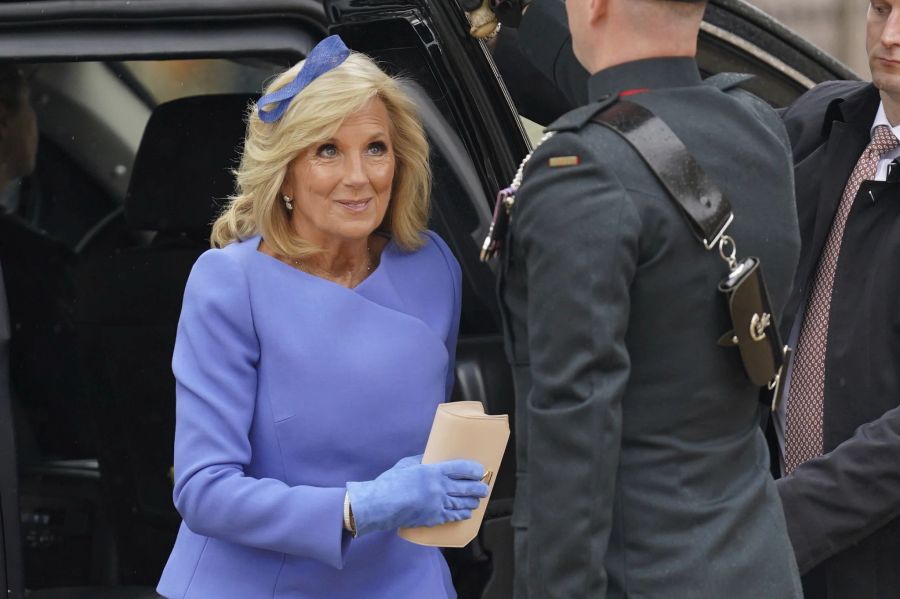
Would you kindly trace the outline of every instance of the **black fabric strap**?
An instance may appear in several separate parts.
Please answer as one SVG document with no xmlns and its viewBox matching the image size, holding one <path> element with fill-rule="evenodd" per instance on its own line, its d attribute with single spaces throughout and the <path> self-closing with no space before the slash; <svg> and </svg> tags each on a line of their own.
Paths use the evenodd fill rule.
<svg viewBox="0 0 900 599">
<path fill-rule="evenodd" d="M 617 132 L 633 146 L 654 173 L 687 218 L 692 232 L 707 249 L 713 249 L 731 222 L 733 216 L 730 203 L 716 184 L 709 178 L 684 145 L 667 124 L 648 109 L 631 101 L 621 100 L 595 116 L 592 120 Z"/>
</svg>

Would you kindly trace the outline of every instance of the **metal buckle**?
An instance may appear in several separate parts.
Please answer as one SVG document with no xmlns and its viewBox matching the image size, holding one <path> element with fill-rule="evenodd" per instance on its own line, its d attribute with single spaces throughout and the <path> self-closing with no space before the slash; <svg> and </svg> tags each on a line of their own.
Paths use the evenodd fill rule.
<svg viewBox="0 0 900 599">
<path fill-rule="evenodd" d="M 485 483 L 486 484 L 490 485 L 491 482 L 493 478 L 493 471 L 491 470 L 486 470 L 483 476 L 480 480 L 480 481 Z"/>
<path fill-rule="evenodd" d="M 776 411 L 780 402 L 781 397 L 785 391 L 783 385 L 786 374 L 786 370 L 790 361 L 792 350 L 789 346 L 785 345 L 782 351 L 783 361 L 772 381 L 769 382 L 767 386 L 769 391 L 772 391 L 772 400 L 770 408 L 772 412 Z"/>
<path fill-rule="evenodd" d="M 497 254 L 504 238 L 509 221 L 512 206 L 515 201 L 516 187 L 509 187 L 498 192 L 494 208 L 492 220 L 488 233 L 483 243 L 479 259 L 483 262 L 487 262 Z"/>
<path fill-rule="evenodd" d="M 723 226 L 718 232 L 712 241 L 709 241 L 705 239 L 703 241 L 704 246 L 707 250 L 711 250 L 718 246 L 719 241 L 726 232 L 729 227 L 732 223 L 734 219 L 734 214 L 732 212 Z"/>
</svg>

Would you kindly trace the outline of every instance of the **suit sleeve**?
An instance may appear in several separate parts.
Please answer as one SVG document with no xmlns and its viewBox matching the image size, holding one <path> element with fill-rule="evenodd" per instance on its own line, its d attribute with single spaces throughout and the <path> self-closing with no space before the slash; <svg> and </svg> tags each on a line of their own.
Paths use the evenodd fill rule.
<svg viewBox="0 0 900 599">
<path fill-rule="evenodd" d="M 563 0 L 535 0 L 527 9 L 519 28 L 519 42 L 524 53 L 535 67 L 561 91 L 573 107 L 585 105 L 588 101 L 587 83 L 589 75 L 574 55 L 565 6 Z"/>
<path fill-rule="evenodd" d="M 639 222 L 637 212 L 615 175 L 597 158 L 593 157 L 575 134 L 558 134 L 538 149 L 532 159 L 513 214 L 513 243 L 518 247 L 514 259 L 524 261 L 527 290 L 528 349 L 533 388 L 526 399 L 529 473 L 528 482 L 528 596 L 574 599 L 606 597 L 607 577 L 604 564 L 611 526 L 622 426 L 622 401 L 631 367 L 625 341 L 630 301 L 629 288 L 637 267 Z M 561 154 L 580 156 L 581 165 L 550 169 L 547 158 Z"/>
<path fill-rule="evenodd" d="M 577 106 L 574 99 L 567 97 L 557 86 L 548 74 L 539 70 L 523 52 L 522 41 L 529 38 L 520 38 L 518 30 L 510 28 L 502 28 L 493 49 L 493 58 L 519 114 L 539 124 L 551 123 Z"/>
<path fill-rule="evenodd" d="M 900 515 L 900 468 L 897 463 L 900 452 L 900 406 L 887 412 L 880 418 L 858 428 L 853 436 L 830 452 L 801 465 L 789 475 L 777 481 L 791 540 L 801 573 L 805 573 L 821 562 L 863 539 Z"/>
<path fill-rule="evenodd" d="M 428 231 L 428 235 L 439 250 L 446 264 L 449 283 L 452 290 L 452 303 L 450 319 L 445 341 L 449 359 L 447 376 L 445 401 L 450 401 L 455 381 L 455 360 L 461 314 L 462 288 L 462 275 L 460 265 L 445 242 L 435 233 Z"/>
<path fill-rule="evenodd" d="M 260 349 L 253 323 L 248 285 L 242 268 L 222 249 L 205 252 L 195 265 L 187 283 L 172 366 L 176 377 L 175 504 L 187 527 L 195 533 L 239 544 L 310 558 L 341 569 L 347 540 L 342 527 L 344 488 L 292 487 L 279 480 L 253 478 L 244 472 L 253 456 L 249 433 L 256 404 L 257 371 Z"/>
</svg>

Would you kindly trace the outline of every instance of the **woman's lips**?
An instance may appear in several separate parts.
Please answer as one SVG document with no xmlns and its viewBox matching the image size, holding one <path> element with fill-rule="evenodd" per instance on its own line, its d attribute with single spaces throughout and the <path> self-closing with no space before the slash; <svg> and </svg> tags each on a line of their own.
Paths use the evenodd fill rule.
<svg viewBox="0 0 900 599">
<path fill-rule="evenodd" d="M 371 197 L 366 199 L 358 200 L 339 200 L 336 202 L 343 206 L 347 209 L 353 212 L 362 212 L 368 207 L 371 202 Z"/>
</svg>

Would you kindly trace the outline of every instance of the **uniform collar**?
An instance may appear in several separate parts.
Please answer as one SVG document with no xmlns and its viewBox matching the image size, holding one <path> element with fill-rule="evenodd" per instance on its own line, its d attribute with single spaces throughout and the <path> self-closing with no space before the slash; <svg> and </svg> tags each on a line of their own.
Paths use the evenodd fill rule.
<svg viewBox="0 0 900 599">
<path fill-rule="evenodd" d="M 588 82 L 589 98 L 591 103 L 614 95 L 617 96 L 623 92 L 638 90 L 643 91 L 662 88 L 687 87 L 702 84 L 702 79 L 695 59 L 690 57 L 662 57 L 635 61 L 609 67 L 591 76 Z"/>
</svg>

